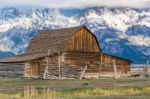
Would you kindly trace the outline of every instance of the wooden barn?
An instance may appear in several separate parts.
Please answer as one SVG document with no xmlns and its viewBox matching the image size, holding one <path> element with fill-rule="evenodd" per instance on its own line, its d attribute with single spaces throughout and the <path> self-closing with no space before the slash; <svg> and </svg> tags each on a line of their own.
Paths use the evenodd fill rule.
<svg viewBox="0 0 150 99">
<path fill-rule="evenodd" d="M 77 78 L 81 79 L 84 77 L 98 77 L 105 76 L 114 77 L 119 76 L 117 77 L 128 75 L 130 72 L 130 68 L 131 62 L 130 60 L 117 57 L 106 54 L 102 52 L 99 45 L 95 35 L 91 32 L 84 26 L 80 26 L 76 27 L 66 28 L 61 29 L 45 30 L 39 31 L 38 35 L 31 40 L 27 50 L 26 53 L 11 57 L 3 59 L 0 60 L 0 63 L 11 64 L 19 63 L 23 63 L 25 64 L 24 68 L 25 72 L 24 75 L 27 77 L 40 77 L 45 79 L 46 78 Z"/>
</svg>

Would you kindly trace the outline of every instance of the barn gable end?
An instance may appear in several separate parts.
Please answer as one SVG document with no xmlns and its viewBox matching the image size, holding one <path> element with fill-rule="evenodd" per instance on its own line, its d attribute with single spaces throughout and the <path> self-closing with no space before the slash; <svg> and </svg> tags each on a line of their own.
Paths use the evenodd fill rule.
<svg viewBox="0 0 150 99">
<path fill-rule="evenodd" d="M 68 52 L 101 52 L 99 45 L 95 36 L 96 35 L 94 35 L 85 27 L 81 27 L 77 32 L 72 35 L 65 46 L 65 51 Z"/>
</svg>

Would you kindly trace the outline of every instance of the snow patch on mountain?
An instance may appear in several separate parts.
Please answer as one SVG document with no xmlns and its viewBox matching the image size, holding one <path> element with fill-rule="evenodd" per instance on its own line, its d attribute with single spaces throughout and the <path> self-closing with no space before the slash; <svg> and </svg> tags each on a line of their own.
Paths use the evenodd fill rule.
<svg viewBox="0 0 150 99">
<path fill-rule="evenodd" d="M 0 32 L 5 32 L 14 27 L 15 27 L 19 26 L 23 28 L 28 29 L 31 27 L 32 27 L 32 20 L 28 18 L 17 18 L 19 19 L 8 21 L 7 21 L 3 24 L 0 25 Z"/>
</svg>

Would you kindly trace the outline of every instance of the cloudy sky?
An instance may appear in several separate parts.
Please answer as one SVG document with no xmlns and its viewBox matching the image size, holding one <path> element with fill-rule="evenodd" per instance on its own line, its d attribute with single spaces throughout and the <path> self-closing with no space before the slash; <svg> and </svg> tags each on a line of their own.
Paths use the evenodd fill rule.
<svg viewBox="0 0 150 99">
<path fill-rule="evenodd" d="M 45 8 L 81 8 L 97 6 L 105 6 L 114 7 L 123 6 L 139 8 L 146 8 L 150 7 L 150 0 L 0 0 L 0 7 L 25 7 L 23 8 L 33 7 L 40 8 L 38 7 Z"/>
</svg>

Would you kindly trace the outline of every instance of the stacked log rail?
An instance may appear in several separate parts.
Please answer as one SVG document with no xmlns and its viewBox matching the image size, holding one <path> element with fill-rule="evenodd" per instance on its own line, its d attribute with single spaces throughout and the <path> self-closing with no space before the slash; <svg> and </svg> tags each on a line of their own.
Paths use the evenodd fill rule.
<svg viewBox="0 0 150 99">
<path fill-rule="evenodd" d="M 73 66 L 69 65 L 71 64 L 61 63 L 61 69 L 60 67 L 61 71 L 61 77 L 76 78 L 78 78 L 80 75 L 81 70 L 75 71 L 77 70 L 73 70 L 75 69 L 71 67 Z M 58 78 L 59 74 L 59 69 L 57 61 L 56 63 L 50 63 L 48 66 L 48 70 L 49 72 L 47 77 L 50 78 Z M 45 62 L 45 64 L 41 64 L 42 66 L 41 70 L 40 71 L 40 77 L 42 77 L 43 76 L 46 64 Z"/>
</svg>

